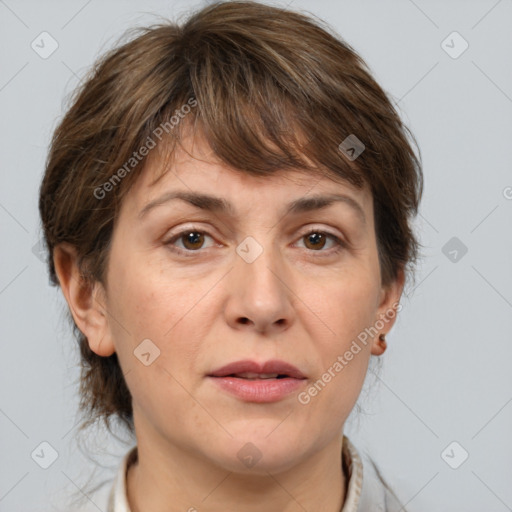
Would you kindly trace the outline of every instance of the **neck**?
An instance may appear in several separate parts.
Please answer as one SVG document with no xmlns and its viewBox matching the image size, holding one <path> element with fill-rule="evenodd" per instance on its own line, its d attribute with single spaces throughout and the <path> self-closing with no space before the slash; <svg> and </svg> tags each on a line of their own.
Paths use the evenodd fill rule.
<svg viewBox="0 0 512 512">
<path fill-rule="evenodd" d="M 245 512 L 302 512 L 306 510 L 321 510 L 327 512 L 340 512 L 345 499 L 346 481 L 341 462 L 342 434 L 320 451 L 301 461 L 291 469 L 277 473 L 257 474 L 242 474 L 229 471 L 191 453 L 167 444 L 164 449 L 152 443 L 145 443 L 143 439 L 138 439 L 138 457 L 136 462 L 129 467 L 127 475 L 127 494 L 131 512 L 140 512 L 148 510 L 155 512 L 185 511 L 190 512 L 221 512 L 239 509 L 242 502 Z"/>
</svg>

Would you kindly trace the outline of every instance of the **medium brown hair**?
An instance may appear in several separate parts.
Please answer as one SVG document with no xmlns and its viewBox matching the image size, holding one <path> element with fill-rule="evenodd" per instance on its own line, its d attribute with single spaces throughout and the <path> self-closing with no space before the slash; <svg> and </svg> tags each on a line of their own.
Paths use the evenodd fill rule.
<svg viewBox="0 0 512 512">
<path fill-rule="evenodd" d="M 408 271 L 418 257 L 418 244 L 409 222 L 417 212 L 423 186 L 420 160 L 411 147 L 412 134 L 402 123 L 389 98 L 371 75 L 369 68 L 354 50 L 326 25 L 312 16 L 253 2 L 225 2 L 206 6 L 180 24 L 167 21 L 134 31 L 136 36 L 112 49 L 99 60 L 73 96 L 72 103 L 53 136 L 40 191 L 39 206 L 47 249 L 50 283 L 58 286 L 52 251 L 58 243 L 67 242 L 76 248 L 84 283 L 105 282 L 110 244 L 122 199 L 142 171 L 148 156 L 140 157 L 140 149 L 161 140 L 172 149 L 185 126 L 192 126 L 203 135 L 216 156 L 227 165 L 255 176 L 265 176 L 279 170 L 304 169 L 321 177 L 331 176 L 361 187 L 368 184 L 373 196 L 376 234 L 383 285 L 391 283 L 401 270 Z M 80 408 L 88 419 L 83 427 L 100 418 L 117 417 L 134 433 L 132 403 L 116 354 L 104 358 L 94 353 L 68 312 L 80 349 L 83 364 L 80 387 Z M 355 159 L 339 145 L 350 136 L 364 143 L 364 151 Z"/>
</svg>

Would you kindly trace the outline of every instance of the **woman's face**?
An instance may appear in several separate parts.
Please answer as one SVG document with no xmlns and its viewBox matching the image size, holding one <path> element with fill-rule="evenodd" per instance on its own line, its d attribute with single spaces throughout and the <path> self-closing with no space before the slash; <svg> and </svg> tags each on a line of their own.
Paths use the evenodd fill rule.
<svg viewBox="0 0 512 512">
<path fill-rule="evenodd" d="M 165 450 L 181 450 L 232 471 L 273 472 L 290 468 L 338 438 L 361 390 L 371 353 L 379 355 L 378 334 L 369 330 L 398 302 L 403 282 L 382 289 L 370 192 L 300 171 L 256 179 L 218 163 L 198 137 L 183 140 L 186 151 L 178 149 L 168 173 L 151 186 L 162 170 L 154 157 L 123 201 L 122 208 L 114 230 L 107 276 L 105 329 L 100 340 L 90 342 L 92 349 L 104 356 L 117 352 L 132 397 L 137 438 Z M 281 373 L 289 377 L 253 380 L 238 368 L 239 377 L 212 376 L 220 367 L 240 361 L 253 361 L 260 372 Z M 345 198 L 318 209 L 312 201 L 289 212 L 292 203 L 335 194 Z M 177 193 L 209 195 L 216 198 L 194 204 L 181 199 L 159 200 L 163 195 Z M 270 359 L 291 364 L 304 376 L 300 379 L 282 366 L 263 368 Z M 378 332 L 389 332 L 393 322 L 390 318 Z M 251 457 L 259 462 L 249 470 Z"/>
</svg>

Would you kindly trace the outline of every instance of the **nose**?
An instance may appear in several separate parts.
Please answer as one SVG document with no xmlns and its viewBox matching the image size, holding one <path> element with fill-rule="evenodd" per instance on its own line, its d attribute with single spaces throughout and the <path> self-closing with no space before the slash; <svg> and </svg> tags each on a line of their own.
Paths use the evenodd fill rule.
<svg viewBox="0 0 512 512">
<path fill-rule="evenodd" d="M 265 248 L 254 261 L 249 262 L 237 254 L 234 268 L 228 275 L 230 280 L 227 284 L 228 296 L 225 313 L 228 324 L 233 328 L 239 330 L 254 331 L 259 333 L 274 334 L 286 330 L 292 325 L 294 316 L 293 301 L 294 295 L 290 284 L 291 277 L 278 253 L 271 248 Z"/>
</svg>

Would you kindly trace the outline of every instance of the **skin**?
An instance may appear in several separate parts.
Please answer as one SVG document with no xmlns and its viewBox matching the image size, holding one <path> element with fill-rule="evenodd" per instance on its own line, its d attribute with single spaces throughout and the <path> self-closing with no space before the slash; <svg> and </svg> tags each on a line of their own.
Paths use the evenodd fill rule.
<svg viewBox="0 0 512 512">
<path fill-rule="evenodd" d="M 88 290 L 80 283 L 74 248 L 65 243 L 55 248 L 54 259 L 61 286 L 77 325 L 87 338 L 91 349 L 100 356 L 118 355 L 132 397 L 139 459 L 127 472 L 127 494 L 132 512 L 147 510 L 155 512 L 239 510 L 241 502 L 245 511 L 288 512 L 308 510 L 339 511 L 344 501 L 346 480 L 341 467 L 342 435 L 344 424 L 360 393 L 371 355 L 380 356 L 385 349 L 374 336 L 362 349 L 308 404 L 299 403 L 296 392 L 278 402 L 263 404 L 245 402 L 219 389 L 206 375 L 222 365 L 242 359 L 265 360 L 276 358 L 295 364 L 307 378 L 301 391 L 315 381 L 345 353 L 360 333 L 386 315 L 400 299 L 404 283 L 403 272 L 389 287 L 382 287 L 373 216 L 373 198 L 367 187 L 359 191 L 347 183 L 296 171 L 261 178 L 249 176 L 221 164 L 198 135 L 185 137 L 168 171 L 154 185 L 150 183 L 162 174 L 162 160 L 152 157 L 124 199 L 114 230 L 106 283 Z M 177 199 L 153 209 L 139 221 L 138 214 L 149 201 L 170 190 L 196 191 L 221 196 L 233 204 L 236 216 L 207 212 Z M 297 198 L 321 193 L 340 193 L 351 196 L 364 209 L 365 224 L 348 204 L 338 202 L 322 210 L 283 215 L 282 207 Z M 264 250 L 252 263 L 247 263 L 235 250 L 248 235 L 254 238 Z M 150 338 L 161 354 L 147 367 L 133 353 L 142 340 Z M 251 469 L 242 464 L 236 453 L 248 442 L 252 442 L 263 456 Z M 310 228 L 336 235 L 346 244 L 337 253 L 334 238 L 314 243 L 306 235 Z M 172 246 L 164 243 L 191 226 L 205 236 L 201 243 L 181 235 Z M 380 332 L 389 332 L 395 320 L 389 317 Z M 189 251 L 190 258 L 171 251 L 171 247 Z"/>
</svg>

